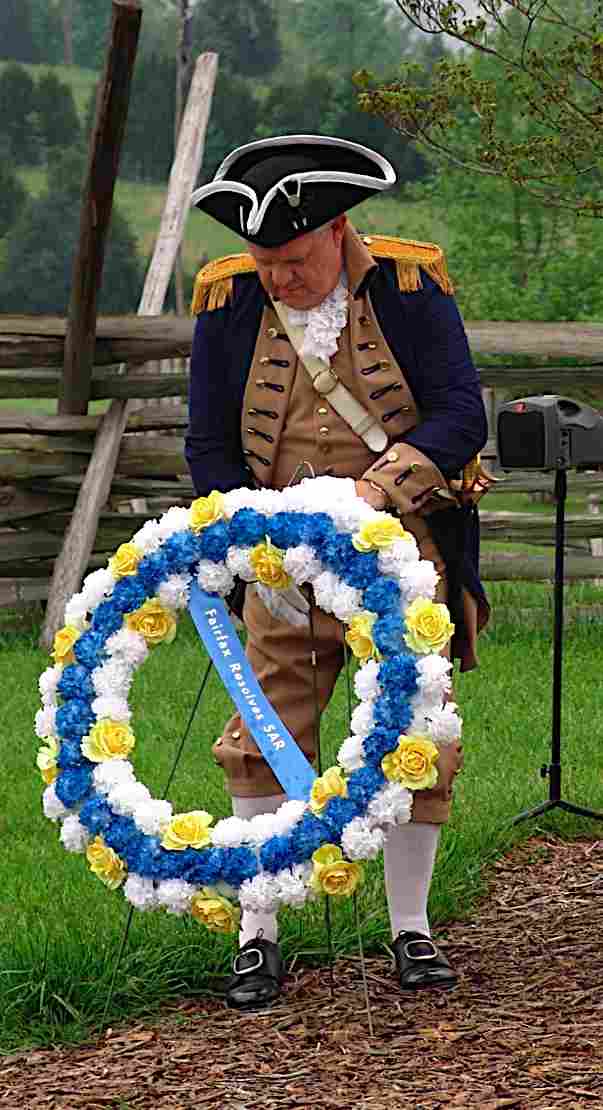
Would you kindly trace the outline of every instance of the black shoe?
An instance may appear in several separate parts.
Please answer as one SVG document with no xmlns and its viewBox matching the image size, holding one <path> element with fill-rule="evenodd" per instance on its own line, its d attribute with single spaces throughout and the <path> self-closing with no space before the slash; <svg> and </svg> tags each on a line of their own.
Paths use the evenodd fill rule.
<svg viewBox="0 0 603 1110">
<path fill-rule="evenodd" d="M 246 943 L 239 951 L 233 962 L 233 975 L 227 984 L 225 995 L 227 1006 L 241 1010 L 256 1010 L 267 1006 L 280 997 L 286 974 L 285 967 L 278 944 L 257 936 Z"/>
<path fill-rule="evenodd" d="M 458 977 L 445 956 L 437 947 L 431 939 L 418 932 L 410 931 L 400 933 L 391 944 L 396 963 L 400 986 L 404 990 L 414 991 L 429 988 L 450 989 L 456 986 Z"/>
</svg>

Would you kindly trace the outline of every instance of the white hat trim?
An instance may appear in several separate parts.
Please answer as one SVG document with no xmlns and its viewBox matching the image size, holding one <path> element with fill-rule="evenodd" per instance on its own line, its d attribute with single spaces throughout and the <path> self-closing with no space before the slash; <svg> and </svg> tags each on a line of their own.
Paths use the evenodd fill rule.
<svg viewBox="0 0 603 1110">
<path fill-rule="evenodd" d="M 389 186 L 395 183 L 396 175 L 390 163 L 382 156 L 369 148 L 351 141 L 326 136 L 299 134 L 293 135 L 277 136 L 248 143 L 236 149 L 224 159 L 215 174 L 214 181 L 218 181 L 224 178 L 234 162 L 238 160 L 242 154 L 272 146 L 280 147 L 300 144 L 322 146 L 333 146 L 347 149 L 351 152 L 360 153 L 376 164 L 384 175 L 384 179 Z"/>
</svg>

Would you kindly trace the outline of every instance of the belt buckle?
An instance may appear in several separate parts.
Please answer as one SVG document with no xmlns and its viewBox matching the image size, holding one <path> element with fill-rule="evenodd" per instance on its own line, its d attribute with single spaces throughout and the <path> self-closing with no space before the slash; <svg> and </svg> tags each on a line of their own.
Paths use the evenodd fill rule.
<svg viewBox="0 0 603 1110">
<path fill-rule="evenodd" d="M 238 953 L 233 962 L 233 973 L 239 975 L 244 975 L 256 971 L 263 966 L 264 960 L 263 952 L 256 948 L 251 948 L 242 953 Z M 256 963 L 244 968 L 239 968 L 238 963 L 241 957 L 245 958 L 250 955 L 254 955 L 258 958 Z"/>
<path fill-rule="evenodd" d="M 438 953 L 437 948 L 430 939 L 426 938 L 426 939 L 417 940 L 417 939 L 405 942 L 403 951 L 407 959 L 415 961 L 424 960 L 430 960 L 437 957 Z M 410 950 L 413 945 L 429 945 L 432 950 L 429 954 L 421 955 L 413 955 Z"/>
<path fill-rule="evenodd" d="M 313 385 L 315 389 L 320 395 L 325 396 L 332 392 L 337 385 L 339 381 L 338 375 L 333 371 L 331 367 L 326 367 L 313 378 Z M 328 383 L 324 383 L 325 376 L 328 376 Z"/>
</svg>

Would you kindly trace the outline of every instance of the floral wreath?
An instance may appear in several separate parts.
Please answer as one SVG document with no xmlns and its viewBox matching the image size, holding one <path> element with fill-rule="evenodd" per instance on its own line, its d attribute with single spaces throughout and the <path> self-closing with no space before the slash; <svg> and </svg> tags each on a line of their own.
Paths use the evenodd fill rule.
<svg viewBox="0 0 603 1110">
<path fill-rule="evenodd" d="M 90 574 L 66 606 L 64 627 L 55 634 L 53 664 L 39 678 L 42 707 L 36 714 L 36 734 L 43 742 L 36 761 L 46 785 L 42 801 L 46 817 L 61 824 L 60 838 L 67 851 L 85 853 L 92 872 L 111 889 L 121 888 L 133 907 L 191 914 L 214 931 L 236 932 L 241 909 L 273 911 L 283 904 L 301 907 L 310 895 L 351 893 L 362 879 L 361 860 L 375 858 L 384 844 L 386 826 L 410 820 L 413 790 L 435 786 L 439 748 L 458 739 L 462 725 L 449 695 L 451 663 L 439 654 L 454 632 L 446 606 L 432 601 L 438 578 L 432 562 L 420 559 L 416 541 L 392 515 L 374 510 L 356 495 L 352 479 L 317 478 L 280 491 L 239 489 L 196 499 L 189 508 L 172 507 L 158 520 L 149 520 L 103 567 Z M 311 584 L 317 606 L 346 624 L 346 640 L 360 664 L 353 683 L 359 700 L 334 765 L 314 781 L 309 801 L 286 800 L 277 812 L 245 820 L 232 816 L 216 821 L 204 810 L 175 814 L 169 801 L 155 799 L 137 779 L 129 757 L 136 743 L 127 699 L 134 672 L 157 645 L 174 640 L 178 613 L 187 608 L 190 587 L 195 578 L 205 592 L 226 598 L 238 579 L 259 582 L 267 599 L 292 586 Z"/>
</svg>

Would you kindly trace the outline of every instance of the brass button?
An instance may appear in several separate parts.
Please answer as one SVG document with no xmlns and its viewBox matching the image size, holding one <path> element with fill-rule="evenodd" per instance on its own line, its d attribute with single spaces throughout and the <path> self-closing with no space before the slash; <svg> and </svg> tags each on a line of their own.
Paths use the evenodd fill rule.
<svg viewBox="0 0 603 1110">
<path fill-rule="evenodd" d="M 363 238 L 363 243 L 368 246 L 368 245 L 372 244 L 373 241 L 371 237 L 367 236 L 366 236 L 364 237 Z"/>
<path fill-rule="evenodd" d="M 405 405 L 401 407 L 401 412 L 405 412 L 404 413 L 412 411 L 411 410 L 411 406 L 409 405 Z"/>
<path fill-rule="evenodd" d="M 319 434 L 322 436 L 328 436 L 329 434 L 329 428 L 325 426 L 321 426 L 319 429 Z"/>
<path fill-rule="evenodd" d="M 269 356 L 262 356 L 259 361 L 261 365 L 265 365 L 269 364 L 271 360 L 270 360 Z"/>
<path fill-rule="evenodd" d="M 370 318 L 369 317 L 365 315 L 361 315 L 358 320 L 359 324 L 363 326 L 367 326 L 370 322 Z"/>
<path fill-rule="evenodd" d="M 257 379 L 255 384 L 260 388 L 263 388 L 265 385 L 265 380 L 263 379 Z"/>
<path fill-rule="evenodd" d="M 329 454 L 330 448 L 329 444 L 327 442 L 319 444 L 321 453 L 325 454 Z"/>
<path fill-rule="evenodd" d="M 269 339 L 273 339 L 277 338 L 278 334 L 278 332 L 276 328 L 272 327 L 270 327 L 267 332 Z"/>
<path fill-rule="evenodd" d="M 373 342 L 369 342 L 365 347 L 369 350 L 373 350 L 377 349 L 377 343 Z"/>
<path fill-rule="evenodd" d="M 399 454 L 396 450 L 392 450 L 388 452 L 386 457 L 388 462 L 397 462 L 399 459 Z"/>
<path fill-rule="evenodd" d="M 382 368 L 389 368 L 391 364 L 389 360 L 380 360 L 378 365 Z"/>
<path fill-rule="evenodd" d="M 328 409 L 325 407 L 320 406 L 317 411 L 319 416 L 320 415 L 328 415 Z"/>
<path fill-rule="evenodd" d="M 231 737 L 232 739 L 237 740 L 240 738 L 241 734 L 239 730 L 237 730 L 232 732 Z"/>
</svg>

